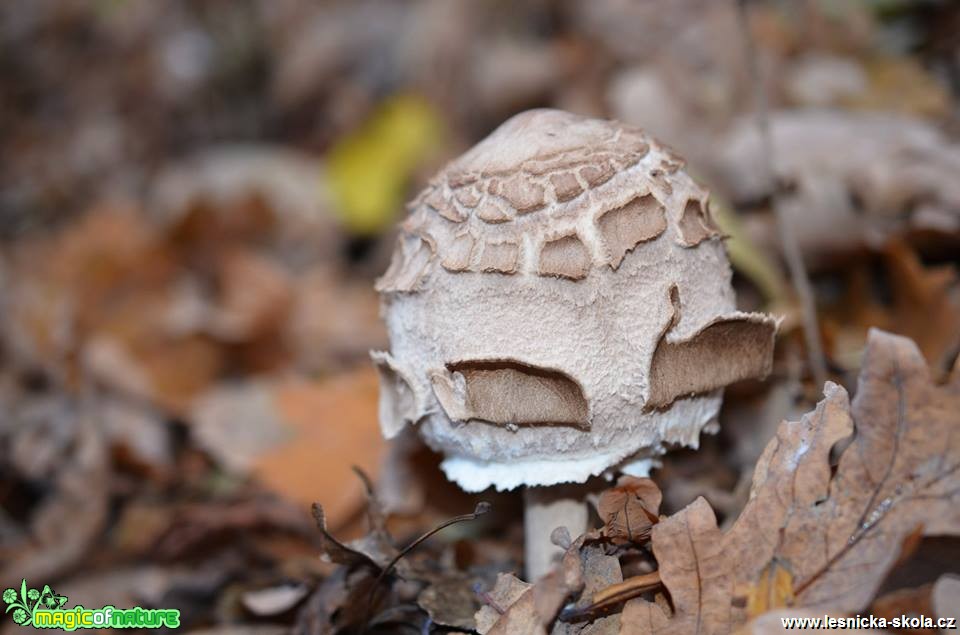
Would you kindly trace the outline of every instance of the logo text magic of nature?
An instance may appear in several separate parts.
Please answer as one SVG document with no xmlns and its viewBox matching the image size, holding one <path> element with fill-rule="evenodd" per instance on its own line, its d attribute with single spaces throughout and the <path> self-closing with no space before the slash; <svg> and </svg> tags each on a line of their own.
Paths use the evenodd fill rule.
<svg viewBox="0 0 960 635">
<path fill-rule="evenodd" d="M 9 588 L 3 591 L 2 598 L 7 605 L 5 613 L 12 613 L 12 619 L 16 624 L 42 629 L 59 629 L 69 631 L 92 628 L 178 628 L 180 624 L 180 611 L 175 609 L 146 609 L 139 607 L 119 609 L 110 605 L 95 609 L 88 609 L 81 606 L 65 609 L 67 598 L 57 594 L 46 584 L 41 590 L 28 587 L 24 579 L 19 590 Z"/>
</svg>

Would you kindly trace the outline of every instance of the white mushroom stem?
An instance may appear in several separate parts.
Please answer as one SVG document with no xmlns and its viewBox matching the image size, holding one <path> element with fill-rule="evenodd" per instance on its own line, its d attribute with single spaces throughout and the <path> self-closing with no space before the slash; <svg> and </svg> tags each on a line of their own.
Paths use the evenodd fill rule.
<svg viewBox="0 0 960 635">
<path fill-rule="evenodd" d="M 546 487 L 527 487 L 524 491 L 525 574 L 528 581 L 533 582 L 551 570 L 558 555 L 563 553 L 564 549 L 551 541 L 551 534 L 557 527 L 566 527 L 571 537 L 576 538 L 586 531 L 588 520 L 588 507 L 586 498 L 589 488 L 585 485 L 575 485 L 571 484 Z"/>
</svg>

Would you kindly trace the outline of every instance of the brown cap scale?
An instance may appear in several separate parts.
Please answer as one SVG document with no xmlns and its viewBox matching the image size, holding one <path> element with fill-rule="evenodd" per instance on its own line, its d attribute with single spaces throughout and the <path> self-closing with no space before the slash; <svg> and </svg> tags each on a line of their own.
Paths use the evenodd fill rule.
<svg viewBox="0 0 960 635">
<path fill-rule="evenodd" d="M 534 110 L 517 115 L 439 173 L 411 204 L 389 269 L 378 282 L 392 350 L 372 354 L 381 376 L 381 425 L 387 438 L 413 425 L 430 446 L 443 453 L 445 474 L 468 491 L 582 481 L 611 467 L 654 456 L 670 444 L 696 446 L 701 429 L 716 418 L 725 384 L 768 373 L 777 321 L 767 315 L 737 313 L 722 237 L 710 217 L 706 192 L 683 172 L 683 160 L 636 128 L 552 110 Z"/>
</svg>

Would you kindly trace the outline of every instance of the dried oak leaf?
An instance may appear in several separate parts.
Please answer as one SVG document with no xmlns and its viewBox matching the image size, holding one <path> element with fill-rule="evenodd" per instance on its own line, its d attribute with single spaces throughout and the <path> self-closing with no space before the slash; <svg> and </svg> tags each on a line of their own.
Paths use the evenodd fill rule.
<svg viewBox="0 0 960 635">
<path fill-rule="evenodd" d="M 478 580 L 462 571 L 449 571 L 435 575 L 428 585 L 417 595 L 417 603 L 430 617 L 434 624 L 465 630 L 472 630 L 476 627 L 475 616 L 478 611 L 478 598 L 474 588 Z"/>
<path fill-rule="evenodd" d="M 866 607 L 899 555 L 904 539 L 920 526 L 925 535 L 956 535 L 960 528 L 960 380 L 936 386 L 916 345 L 908 339 L 874 330 L 870 332 L 856 396 L 851 408 L 845 389 L 829 383 L 817 410 L 800 421 L 784 423 L 759 460 L 748 505 L 724 539 L 724 550 L 736 565 L 737 581 L 750 584 L 775 557 L 792 571 L 796 606 L 825 607 L 854 612 Z M 841 452 L 835 473 L 831 474 L 830 453 L 836 443 L 853 434 L 852 442 Z"/>
<path fill-rule="evenodd" d="M 914 251 L 900 241 L 891 241 L 884 250 L 884 254 L 893 294 L 893 306 L 891 311 L 892 329 L 896 332 L 913 338 L 936 374 L 948 370 L 950 358 L 960 350 L 960 302 L 952 290 L 957 289 L 960 284 L 956 270 L 951 266 L 925 267 Z"/>
<path fill-rule="evenodd" d="M 88 555 L 102 532 L 109 513 L 109 500 L 110 464 L 106 443 L 98 422 L 84 404 L 72 403 L 68 405 L 77 412 L 75 421 L 70 422 L 75 430 L 71 443 L 72 453 L 58 467 L 54 476 L 46 485 L 46 494 L 30 518 L 29 539 L 17 545 L 15 550 L 0 544 L 0 580 L 6 582 L 28 576 L 33 579 L 52 578 L 71 568 Z"/>
<path fill-rule="evenodd" d="M 318 529 L 322 536 L 321 547 L 323 554 L 332 562 L 343 565 L 351 569 L 360 567 L 364 567 L 378 573 L 382 570 L 382 565 L 374 560 L 370 555 L 346 545 L 342 543 L 329 533 L 326 522 L 325 514 L 321 505 L 314 503 L 311 509 Z"/>
<path fill-rule="evenodd" d="M 484 630 L 489 621 L 489 607 L 485 607 L 476 614 L 477 628 L 484 635 L 544 635 L 569 597 L 581 590 L 584 586 L 583 565 L 580 551 L 584 541 L 582 537 L 566 550 L 558 567 L 519 594 L 509 606 L 494 607 L 498 612 L 502 609 L 502 613 L 493 624 Z M 509 592 L 513 594 L 519 587 L 510 580 L 504 580 L 501 576 L 493 594 L 495 600 L 499 589 L 502 595 Z"/>
<path fill-rule="evenodd" d="M 931 616 L 935 614 L 932 604 L 933 583 L 932 582 L 913 587 L 900 588 L 884 594 L 874 600 L 868 609 L 870 615 L 884 618 L 888 620 L 904 615 L 918 615 Z M 937 630 L 931 629 L 913 629 L 917 635 L 924 633 L 935 634 Z"/>
<path fill-rule="evenodd" d="M 620 630 L 620 614 L 608 614 L 610 609 L 593 611 L 597 597 L 616 585 L 623 585 L 623 575 L 618 556 L 606 554 L 606 547 L 599 543 L 583 547 L 581 551 L 584 586 L 579 599 L 572 607 L 565 608 L 553 629 L 551 635 L 617 635 Z M 583 614 L 578 618 L 564 617 L 569 613 Z"/>
<path fill-rule="evenodd" d="M 658 561 L 661 580 L 670 593 L 675 614 L 670 616 L 657 604 L 638 598 L 626 603 L 621 619 L 621 635 L 662 634 L 686 635 L 690 633 L 718 634 L 730 632 L 732 563 L 722 547 L 722 537 L 713 511 L 702 496 L 677 514 L 664 519 L 651 529 L 654 554 Z"/>
<path fill-rule="evenodd" d="M 622 633 L 724 633 L 749 619 L 748 598 L 770 584 L 771 575 L 777 587 L 784 586 L 784 576 L 791 577 L 791 593 L 769 593 L 763 608 L 772 608 L 770 598 L 793 598 L 794 607 L 854 613 L 866 607 L 898 558 L 904 541 L 919 529 L 925 535 L 957 535 L 960 531 L 960 375 L 955 369 L 951 383 L 936 385 L 918 349 L 910 340 L 878 331 L 871 331 L 855 399 L 851 407 L 845 389 L 828 382 L 824 401 L 798 422 L 784 422 L 758 461 L 747 506 L 729 531 L 721 536 L 709 506 L 701 499 L 653 527 L 651 541 L 663 582 L 673 600 L 674 616 L 640 599 L 627 603 L 622 618 Z M 834 469 L 830 457 L 846 438 Z"/>
<path fill-rule="evenodd" d="M 505 613 L 506 609 L 516 603 L 533 585 L 523 581 L 508 573 L 500 573 L 497 577 L 495 587 L 485 596 L 486 604 L 477 611 L 474 617 L 477 631 L 484 635 L 488 633 L 498 621 L 499 617 Z"/>
<path fill-rule="evenodd" d="M 270 333 L 276 333 L 282 329 L 293 302 L 293 284 L 284 268 L 266 256 L 249 247 L 234 246 L 226 250 L 217 263 L 217 279 L 219 290 L 216 306 L 207 326 L 219 338 L 228 342 L 247 342 Z"/>
<path fill-rule="evenodd" d="M 943 377 L 960 348 L 960 279 L 956 268 L 949 266 L 926 266 L 911 247 L 901 240 L 892 239 L 882 249 L 884 275 L 890 294 L 890 303 L 882 302 L 877 298 L 872 269 L 868 265 L 852 268 L 848 275 L 848 294 L 842 306 L 843 320 L 849 320 L 855 330 L 838 333 L 839 350 L 834 352 L 835 356 L 858 355 L 869 327 L 876 327 L 912 338 L 931 366 L 935 377 Z"/>
<path fill-rule="evenodd" d="M 604 533 L 609 536 L 623 538 L 631 541 L 644 542 L 649 536 L 651 527 L 659 520 L 658 512 L 662 499 L 662 494 L 658 486 L 650 479 L 623 475 L 618 481 L 616 487 L 606 490 L 600 495 L 597 505 L 598 513 L 605 524 Z"/>
</svg>

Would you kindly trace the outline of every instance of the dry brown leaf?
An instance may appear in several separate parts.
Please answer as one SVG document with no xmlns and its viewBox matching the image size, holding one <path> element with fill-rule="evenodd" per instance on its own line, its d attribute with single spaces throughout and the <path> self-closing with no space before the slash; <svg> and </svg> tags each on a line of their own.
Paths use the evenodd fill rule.
<svg viewBox="0 0 960 635">
<path fill-rule="evenodd" d="M 168 513 L 167 523 L 156 537 L 156 541 L 150 547 L 151 554 L 162 559 L 182 558 L 192 553 L 199 553 L 221 542 L 227 542 L 230 535 L 257 536 L 257 540 L 266 548 L 269 533 L 283 533 L 290 535 L 308 536 L 313 533 L 307 516 L 302 509 L 271 495 L 263 495 L 243 500 L 229 501 L 221 503 L 208 501 L 171 506 L 166 509 Z M 147 531 L 153 528 L 146 526 Z"/>
<path fill-rule="evenodd" d="M 331 561 L 349 568 L 355 568 L 364 567 L 378 573 L 382 570 L 383 564 L 377 562 L 367 553 L 344 544 L 329 533 L 327 526 L 325 513 L 323 507 L 315 502 L 312 506 L 312 513 L 318 529 L 322 537 L 321 548 L 323 555 Z"/>
<path fill-rule="evenodd" d="M 244 341 L 260 337 L 268 332 L 280 329 L 292 303 L 292 285 L 285 270 L 268 258 L 251 249 L 238 247 L 227 251 L 218 263 L 219 304 L 211 322 L 212 331 L 219 337 L 229 342 Z"/>
<path fill-rule="evenodd" d="M 494 588 L 484 596 L 486 603 L 475 614 L 476 629 L 481 635 L 485 635 L 490 631 L 507 608 L 516 603 L 524 593 L 533 586 L 508 573 L 499 573 Z"/>
<path fill-rule="evenodd" d="M 954 236 L 960 227 L 956 182 L 950 175 L 957 174 L 957 144 L 935 126 L 919 118 L 877 112 L 867 113 L 846 112 L 839 109 L 794 109 L 770 112 L 771 141 L 777 149 L 772 166 L 763 167 L 762 138 L 753 120 L 746 116 L 731 127 L 722 142 L 713 145 L 710 159 L 722 174 L 733 203 L 756 201 L 770 194 L 773 183 L 790 184 L 789 192 L 780 192 L 784 220 L 803 253 L 809 267 L 836 270 L 837 257 L 847 258 L 887 238 L 915 231 Z M 776 223 L 772 215 L 750 215 L 749 226 L 752 237 L 767 249 L 777 249 Z M 779 178 L 769 179 L 771 169 Z"/>
<path fill-rule="evenodd" d="M 41 269 L 28 271 L 59 287 L 59 291 L 74 304 L 75 318 L 82 331 L 109 316 L 119 304 L 125 304 L 130 295 L 161 286 L 175 273 L 175 263 L 170 252 L 162 243 L 162 238 L 144 219 L 139 209 L 115 205 L 107 205 L 94 209 L 45 243 L 24 246 L 26 255 L 37 255 L 46 260 Z"/>
<path fill-rule="evenodd" d="M 619 560 L 616 555 L 606 555 L 606 548 L 601 544 L 593 544 L 584 547 L 581 552 L 584 586 L 579 599 L 572 607 L 565 608 L 550 635 L 618 635 L 620 628 L 620 614 L 609 615 L 609 607 L 605 610 L 597 610 L 597 596 L 603 597 L 605 592 L 612 587 L 617 587 L 623 583 L 623 576 Z"/>
<path fill-rule="evenodd" d="M 895 241 L 888 244 L 884 252 L 894 298 L 891 329 L 900 334 L 911 337 L 937 373 L 945 373 L 949 368 L 949 363 L 960 347 L 960 304 L 955 297 L 951 297 L 950 290 L 958 285 L 957 272 L 950 266 L 925 268 L 912 250 L 901 242 Z"/>
<path fill-rule="evenodd" d="M 386 347 L 386 330 L 379 316 L 379 301 L 377 295 L 366 281 L 348 282 L 335 270 L 318 266 L 295 279 L 294 302 L 286 328 L 286 340 L 301 366 L 312 371 L 327 371 L 341 368 L 345 361 L 367 360 L 369 350 L 379 350 Z"/>
<path fill-rule="evenodd" d="M 355 466 L 376 475 L 385 445 L 376 425 L 377 378 L 373 368 L 363 368 L 324 380 L 295 379 L 279 381 L 258 380 L 217 385 L 194 402 L 189 417 L 194 441 L 223 467 L 233 472 L 254 475 L 277 493 L 305 507 L 322 499 L 330 526 L 338 529 L 360 508 L 364 499 L 364 485 L 351 468 Z"/>
<path fill-rule="evenodd" d="M 775 557 L 792 571 L 797 605 L 856 611 L 867 605 L 898 556 L 904 539 L 917 527 L 924 527 L 925 534 L 956 534 L 960 525 L 956 502 L 960 494 L 960 436 L 957 431 L 960 409 L 960 383 L 936 386 L 916 346 L 907 339 L 872 330 L 852 409 L 843 388 L 828 383 L 826 396 L 815 412 L 796 423 L 784 423 L 758 463 L 749 503 L 724 540 L 724 548 L 736 564 L 738 581 L 753 582 Z M 857 433 L 839 458 L 835 474 L 831 474 L 829 456 L 835 443 L 853 433 Z"/>
<path fill-rule="evenodd" d="M 584 584 L 583 575 L 583 564 L 581 560 L 580 549 L 583 543 L 582 539 L 574 543 L 564 554 L 560 564 L 531 587 L 522 593 L 514 603 L 505 609 L 503 613 L 486 633 L 490 635 L 545 635 L 547 626 L 552 623 L 569 596 L 581 590 Z"/>
<path fill-rule="evenodd" d="M 674 609 L 674 616 L 669 616 L 656 604 L 640 599 L 631 600 L 625 607 L 621 623 L 621 635 L 711 633 L 728 633 L 730 629 L 731 608 L 730 603 L 731 563 L 722 548 L 720 531 L 717 526 L 715 514 L 702 496 L 680 512 L 662 520 L 652 530 L 653 551 L 658 560 L 661 580 L 670 593 Z"/>
<path fill-rule="evenodd" d="M 932 604 L 932 596 L 933 584 L 929 583 L 913 588 L 905 588 L 896 590 L 878 597 L 871 605 L 868 614 L 889 620 L 902 616 L 930 616 L 935 615 Z M 937 629 L 918 629 L 909 629 L 910 635 L 936 635 Z"/>
<path fill-rule="evenodd" d="M 910 337 L 916 342 L 938 378 L 945 374 L 960 347 L 960 281 L 955 269 L 949 266 L 925 267 L 912 248 L 898 240 L 891 240 L 882 251 L 886 277 L 891 295 L 890 305 L 878 301 L 870 267 L 865 265 L 852 269 L 848 274 L 846 295 L 837 317 L 852 326 L 838 331 L 833 355 L 841 360 L 845 357 L 855 358 L 862 347 L 868 328 L 876 327 Z"/>
<path fill-rule="evenodd" d="M 157 295 L 176 270 L 169 250 L 164 249 L 158 235 L 146 224 L 136 210 L 112 205 L 94 209 L 57 234 L 20 243 L 12 252 L 9 297 L 9 318 L 3 325 L 9 342 L 17 356 L 63 377 L 70 378 L 73 370 L 70 364 L 78 347 L 91 331 L 108 321 L 116 321 L 116 313 L 130 314 L 132 307 L 157 301 Z M 151 306 L 150 310 L 155 316 L 157 307 Z"/>
<path fill-rule="evenodd" d="M 869 81 L 866 91 L 844 100 L 845 104 L 857 109 L 868 111 L 894 111 L 933 119 L 944 116 L 950 111 L 950 96 L 938 80 L 918 62 L 910 57 L 889 56 L 871 60 L 866 67 L 867 77 Z"/>
<path fill-rule="evenodd" d="M 58 466 L 55 478 L 38 508 L 31 513 L 29 537 L 14 550 L 6 545 L 0 550 L 0 580 L 11 581 L 20 578 L 52 578 L 73 567 L 94 549 L 109 515 L 109 492 L 110 464 L 107 452 L 106 441 L 94 412 L 82 404 L 70 404 L 75 416 L 72 454 Z"/>
<path fill-rule="evenodd" d="M 322 499 L 331 527 L 337 527 L 362 505 L 365 496 L 363 486 L 351 468 L 356 465 L 375 478 L 385 446 L 377 424 L 377 402 L 378 379 L 373 367 L 365 367 L 324 381 L 299 381 L 282 384 L 274 392 L 274 401 L 281 418 L 290 427 L 291 435 L 288 442 L 268 449 L 255 460 L 252 469 L 259 479 L 281 494 L 304 505 Z"/>
<path fill-rule="evenodd" d="M 475 624 L 475 616 L 478 611 L 478 598 L 475 590 L 478 580 L 471 576 L 460 571 L 451 571 L 435 577 L 417 596 L 417 605 L 427 612 L 433 622 L 438 625 L 473 631 Z"/>
<path fill-rule="evenodd" d="M 597 505 L 598 512 L 605 525 L 604 530 L 607 535 L 624 538 L 628 540 L 641 542 L 648 539 L 651 527 L 658 521 L 659 508 L 662 501 L 662 494 L 658 486 L 651 479 L 634 477 L 625 475 L 619 479 L 616 487 L 606 490 L 600 495 Z"/>
<path fill-rule="evenodd" d="M 219 466 L 229 471 L 241 474 L 249 473 L 257 457 L 269 449 L 289 440 L 290 432 L 277 411 L 274 395 L 276 385 L 265 380 L 218 384 L 193 402 L 188 418 L 193 442 L 216 461 Z"/>
<path fill-rule="evenodd" d="M 21 244 L 12 260 L 15 284 L 11 291 L 12 317 L 4 327 L 19 359 L 38 365 L 73 386 L 84 371 L 110 390 L 147 401 L 170 414 L 184 416 L 194 398 L 209 387 L 226 368 L 269 369 L 286 360 L 282 338 L 293 295 L 286 271 L 257 248 L 258 226 L 250 224 L 245 233 L 212 226 L 195 236 L 181 225 L 164 231 L 147 221 L 145 210 L 114 205 L 95 208 L 54 235 Z"/>
<path fill-rule="evenodd" d="M 748 619 L 748 597 L 766 594 L 763 609 L 790 598 L 792 593 L 770 590 L 783 587 L 786 575 L 791 575 L 794 606 L 838 613 L 863 611 L 900 555 L 904 541 L 921 528 L 925 535 L 956 535 L 960 529 L 960 377 L 955 373 L 950 384 L 936 385 L 917 347 L 908 339 L 872 330 L 853 406 L 843 388 L 828 382 L 825 399 L 799 422 L 783 422 L 757 464 L 749 502 L 727 535 L 720 534 L 709 506 L 702 499 L 653 527 L 651 539 L 663 582 L 672 597 L 675 613 L 672 618 L 650 603 L 634 599 L 625 607 L 622 633 L 725 632 Z M 831 468 L 831 452 L 853 435 L 839 454 L 835 468 Z"/>
<path fill-rule="evenodd" d="M 97 407 L 98 415 L 102 422 L 109 441 L 114 459 L 129 469 L 133 468 L 155 477 L 168 476 L 173 463 L 173 445 L 169 431 L 159 413 L 145 406 L 107 397 L 103 397 Z"/>
<path fill-rule="evenodd" d="M 108 324 L 109 332 L 93 336 L 84 347 L 83 360 L 88 371 L 106 386 L 121 393 L 144 399 L 171 413 L 182 416 L 187 412 L 193 400 L 215 381 L 225 364 L 223 351 L 214 343 L 204 337 L 196 336 L 170 338 L 157 334 L 146 320 L 136 321 L 130 313 Z M 143 310 L 147 311 L 148 305 L 143 305 Z"/>
</svg>

